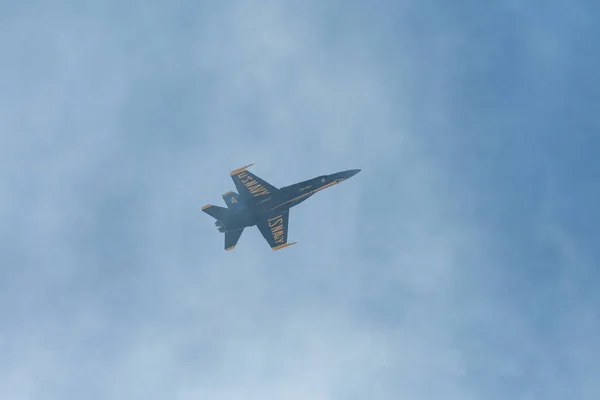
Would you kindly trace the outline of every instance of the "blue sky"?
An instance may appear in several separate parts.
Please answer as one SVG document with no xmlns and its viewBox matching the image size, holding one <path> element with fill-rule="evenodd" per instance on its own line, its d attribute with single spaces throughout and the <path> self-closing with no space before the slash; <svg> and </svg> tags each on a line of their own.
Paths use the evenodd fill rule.
<svg viewBox="0 0 600 400">
<path fill-rule="evenodd" d="M 600 99 L 595 19 L 599 7 L 590 1 L 464 2 L 451 5 L 441 1 L 293 2 L 232 0 L 220 2 L 24 2 L 0 5 L 0 299 L 0 397 L 4 399 L 367 399 L 597 399 L 600 394 L 599 250 L 598 123 L 594 108 Z M 234 187 L 227 172 L 252 162 L 254 172 L 277 187 L 344 169 L 362 168 L 355 178 L 317 195 L 291 211 L 289 239 L 299 244 L 273 253 L 255 228 L 245 231 L 235 251 L 223 252 L 223 238 L 200 208 Z"/>
</svg>

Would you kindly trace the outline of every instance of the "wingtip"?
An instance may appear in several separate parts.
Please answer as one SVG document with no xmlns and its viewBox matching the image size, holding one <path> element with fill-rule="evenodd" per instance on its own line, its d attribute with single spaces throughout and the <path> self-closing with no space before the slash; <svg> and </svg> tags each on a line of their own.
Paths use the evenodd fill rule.
<svg viewBox="0 0 600 400">
<path fill-rule="evenodd" d="M 205 210 L 211 207 L 212 205 L 210 204 L 208 204 L 204 206 L 203 205 L 202 210 Z"/>
<path fill-rule="evenodd" d="M 237 169 L 230 172 L 230 176 L 231 174 L 232 176 L 244 171 L 245 170 L 249 167 L 254 165 L 254 163 L 252 163 L 250 164 L 245 166 Z"/>
<path fill-rule="evenodd" d="M 286 243 L 272 248 L 273 251 L 276 251 L 293 245 L 297 243 L 298 242 L 293 242 L 289 243 Z"/>
<path fill-rule="evenodd" d="M 228 195 L 234 193 L 231 191 L 229 191 L 225 193 L 220 196 L 224 197 Z"/>
<path fill-rule="evenodd" d="M 225 248 L 225 251 L 229 251 L 234 249 L 236 246 L 232 246 L 228 248 Z"/>
</svg>

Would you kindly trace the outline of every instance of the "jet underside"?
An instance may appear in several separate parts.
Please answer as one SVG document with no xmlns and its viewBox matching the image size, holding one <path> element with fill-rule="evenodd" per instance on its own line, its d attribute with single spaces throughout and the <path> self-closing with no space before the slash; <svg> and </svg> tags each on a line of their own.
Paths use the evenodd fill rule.
<svg viewBox="0 0 600 400">
<path fill-rule="evenodd" d="M 361 170 L 350 170 L 335 174 L 319 177 L 279 189 L 270 184 L 247 170 L 251 165 L 232 171 L 230 174 L 238 193 L 232 191 L 222 194 L 223 201 L 227 204 L 227 208 L 211 205 L 204 206 L 202 210 L 216 219 L 215 225 L 219 231 L 225 234 L 225 250 L 232 250 L 237 244 L 245 228 L 256 225 L 263 236 L 273 250 L 277 250 L 294 244 L 297 242 L 288 243 L 289 212 L 290 208 L 301 203 L 319 191 L 336 184 L 359 172 Z"/>
</svg>

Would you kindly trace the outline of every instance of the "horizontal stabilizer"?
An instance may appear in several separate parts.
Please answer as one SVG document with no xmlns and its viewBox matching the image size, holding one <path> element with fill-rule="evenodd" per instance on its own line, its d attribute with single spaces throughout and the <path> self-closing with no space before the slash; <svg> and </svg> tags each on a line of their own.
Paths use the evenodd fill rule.
<svg viewBox="0 0 600 400">
<path fill-rule="evenodd" d="M 229 212 L 230 211 L 226 208 L 218 206 L 210 205 L 210 204 L 202 207 L 202 211 L 203 211 L 218 220 L 222 220 L 226 219 Z"/>
<path fill-rule="evenodd" d="M 234 249 L 242 234 L 244 229 L 238 229 L 240 230 L 233 231 L 229 231 L 225 233 L 225 250 L 228 251 Z"/>
</svg>

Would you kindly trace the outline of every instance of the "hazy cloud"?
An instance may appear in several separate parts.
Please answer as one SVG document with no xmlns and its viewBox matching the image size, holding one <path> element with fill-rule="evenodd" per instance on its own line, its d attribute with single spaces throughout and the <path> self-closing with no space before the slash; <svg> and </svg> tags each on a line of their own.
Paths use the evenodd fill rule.
<svg viewBox="0 0 600 400">
<path fill-rule="evenodd" d="M 360 4 L 267 2 L 261 8 L 243 0 L 208 6 L 184 2 L 172 3 L 61 5 L 50 8 L 12 8 L 0 27 L 0 89 L 0 207 L 2 266 L 0 278 L 0 397 L 10 399 L 265 399 L 397 399 L 526 399 L 595 398 L 598 319 L 595 292 L 597 252 L 561 220 L 577 215 L 559 202 L 568 177 L 550 177 L 552 145 L 538 145 L 539 132 L 528 132 L 529 112 L 564 108 L 562 100 L 548 96 L 545 107 L 520 99 L 528 87 L 536 100 L 549 83 L 565 88 L 572 78 L 551 69 L 537 80 L 528 80 L 547 61 L 563 59 L 573 38 L 554 34 L 548 25 L 561 11 L 523 32 L 536 14 L 526 8 L 492 6 L 466 14 L 467 4 L 450 9 L 433 2 L 363 8 Z M 274 254 L 256 229 L 246 229 L 235 252 L 223 252 L 222 237 L 199 208 L 233 187 L 227 172 L 253 161 L 255 173 L 277 186 L 348 168 L 363 168 L 354 179 L 318 195 L 291 211 L 289 236 L 297 245 Z M 496 9 L 502 9 L 508 37 L 496 37 Z M 509 51 L 511 63 L 497 64 L 494 46 Z M 510 38 L 526 38 L 521 48 Z M 575 60 L 561 66 L 567 72 Z"/>
</svg>

